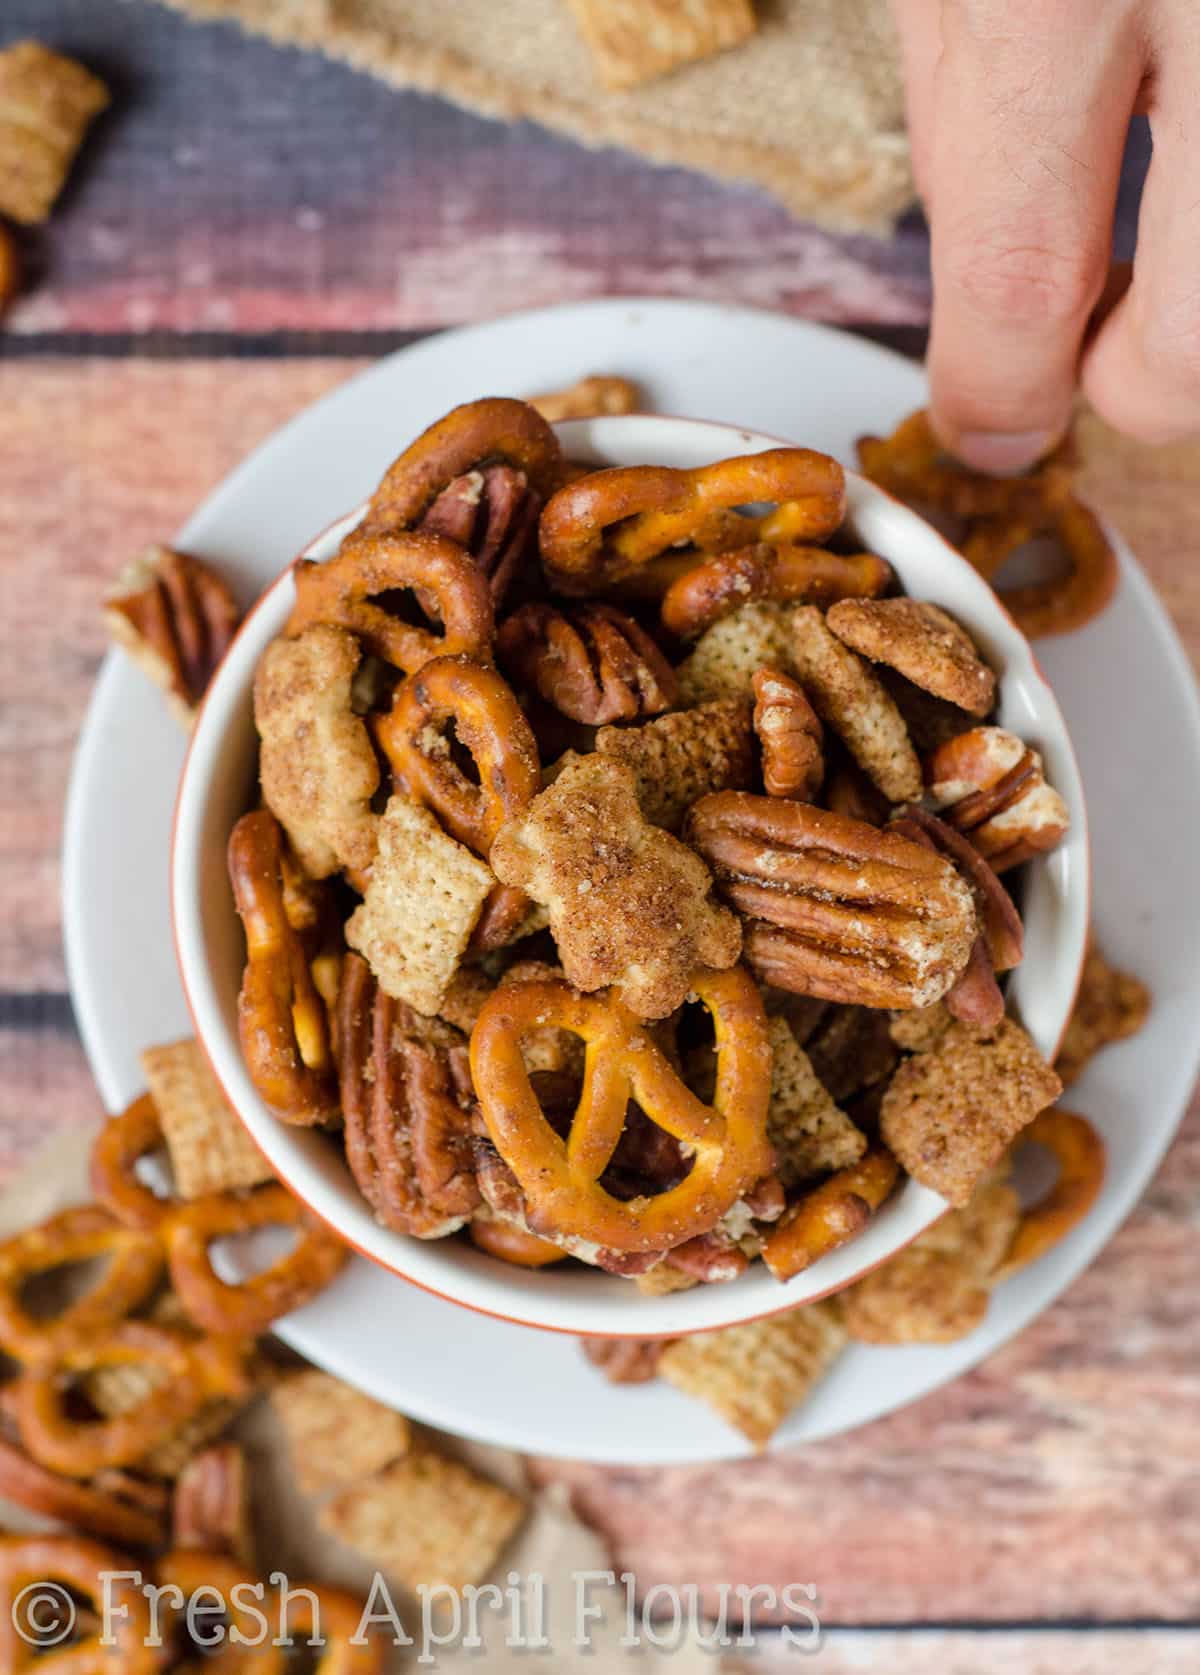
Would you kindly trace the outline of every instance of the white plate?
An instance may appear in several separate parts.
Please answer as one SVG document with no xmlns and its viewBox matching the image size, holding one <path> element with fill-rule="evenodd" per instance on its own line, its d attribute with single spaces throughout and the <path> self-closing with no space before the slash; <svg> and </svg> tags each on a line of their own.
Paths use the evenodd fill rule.
<svg viewBox="0 0 1200 1675">
<path fill-rule="evenodd" d="M 777 1446 L 828 1436 L 890 1412 L 967 1370 L 1034 1317 L 1090 1262 L 1140 1197 L 1179 1122 L 1198 1068 L 1195 1020 L 1200 1011 L 1200 853 L 1200 706 L 1185 653 L 1130 553 L 1121 547 L 1122 583 L 1112 607 L 1084 632 L 1039 643 L 1039 656 L 1065 711 L 1084 775 L 1091 817 L 1096 918 L 1107 950 L 1150 982 L 1157 1002 L 1144 1032 L 1098 1058 L 1070 1099 L 1104 1130 L 1111 1166 L 1102 1199 L 1084 1224 L 1047 1257 L 998 1291 L 984 1326 L 960 1343 L 943 1347 L 851 1350 L 777 1437 Z M 435 337 L 382 361 L 302 414 L 238 468 L 179 534 L 178 543 L 218 561 L 249 600 L 324 526 L 365 496 L 403 443 L 455 403 L 483 394 L 522 394 L 600 369 L 637 378 L 654 410 L 738 423 L 828 451 L 852 463 L 854 438 L 864 430 L 886 430 L 925 398 L 920 369 L 867 342 L 802 322 L 737 308 L 667 301 L 608 301 L 538 311 Z M 744 1451 L 721 1422 L 660 1384 L 616 1392 L 586 1363 L 572 1340 L 470 1314 L 360 1260 L 316 1303 L 282 1323 L 281 1334 L 304 1355 L 422 1420 L 473 1438 L 547 1454 L 611 1462 L 700 1462 Z M 105 664 L 82 733 L 68 801 L 64 850 L 64 919 L 71 993 L 104 1103 L 116 1110 L 140 1091 L 139 1048 L 190 1032 L 175 967 L 168 904 L 168 837 L 184 739 L 134 668 L 115 654 Z"/>
</svg>

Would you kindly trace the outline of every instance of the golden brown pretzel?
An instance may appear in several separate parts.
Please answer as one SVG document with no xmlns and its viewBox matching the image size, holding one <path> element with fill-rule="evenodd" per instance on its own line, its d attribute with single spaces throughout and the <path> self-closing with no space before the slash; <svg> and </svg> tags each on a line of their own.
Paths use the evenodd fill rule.
<svg viewBox="0 0 1200 1675">
<path fill-rule="evenodd" d="M 202 1590 L 213 1590 L 226 1607 L 224 1625 L 200 1618 L 206 1638 L 220 1626 L 225 1630 L 219 1643 L 206 1651 L 202 1667 L 206 1675 L 282 1675 L 286 1665 L 285 1649 L 272 1643 L 280 1629 L 273 1599 L 259 1585 L 259 1579 L 230 1556 L 220 1553 L 177 1547 L 162 1555 L 155 1564 L 155 1582 L 165 1590 L 178 1590 L 178 1598 L 168 1591 L 163 1597 L 174 1617 L 183 1616 L 191 1599 Z M 251 1644 L 239 1644 L 229 1631 L 235 1629 Z M 206 1603 L 215 1601 L 211 1591 L 205 1594 Z M 264 1636 L 262 1618 L 267 1619 L 267 1628 Z"/>
<path fill-rule="evenodd" d="M 260 1094 L 278 1117 L 302 1126 L 321 1123 L 337 1113 L 336 1082 L 325 1006 L 315 984 L 305 941 L 289 919 L 282 831 L 270 811 L 256 810 L 242 817 L 231 832 L 228 848 L 228 868 L 236 905 L 245 929 L 248 957 L 239 998 L 239 1031 L 245 1064 Z"/>
<path fill-rule="evenodd" d="M 23 1230 L 0 1244 L 0 1347 L 22 1363 L 45 1363 L 101 1334 L 143 1302 L 157 1285 L 163 1270 L 163 1250 L 156 1236 L 124 1226 L 111 1213 L 95 1204 L 64 1210 L 37 1226 Z M 106 1256 L 108 1265 L 84 1295 L 47 1320 L 33 1315 L 21 1303 L 21 1288 L 36 1275 L 70 1263 Z"/>
<path fill-rule="evenodd" d="M 484 1253 L 516 1266 L 538 1268 L 559 1262 L 567 1258 L 568 1252 L 559 1246 L 537 1236 L 510 1222 L 493 1219 L 486 1220 L 476 1219 L 469 1224 L 467 1231 L 472 1243 Z"/>
<path fill-rule="evenodd" d="M 249 1343 L 221 1336 L 197 1337 L 140 1321 L 126 1320 L 85 1342 L 63 1350 L 53 1364 L 27 1369 L 12 1385 L 13 1411 L 25 1446 L 38 1463 L 72 1477 L 89 1477 L 106 1468 L 128 1465 L 140 1459 L 216 1397 L 245 1394 L 250 1386 L 245 1364 Z M 68 1400 L 70 1382 L 102 1366 L 153 1365 L 164 1379 L 136 1406 L 101 1421 L 77 1418 Z"/>
<path fill-rule="evenodd" d="M 1083 626 L 1108 606 L 1119 579 L 1115 552 L 1096 516 L 1081 502 L 1073 498 L 1032 520 L 979 529 L 963 543 L 963 553 L 992 586 L 1028 638 L 1070 632 Z M 1040 581 L 1013 585 L 996 585 L 994 578 L 1006 559 L 1020 547 L 1044 535 L 1056 540 L 1067 560 L 1066 572 Z"/>
<path fill-rule="evenodd" d="M 150 1094 L 143 1094 L 119 1114 L 108 1118 L 93 1144 L 90 1167 L 90 1184 L 95 1199 L 126 1226 L 147 1233 L 156 1231 L 170 1206 L 137 1178 L 134 1168 L 140 1159 L 150 1155 L 163 1145 L 163 1136 L 156 1106 Z"/>
<path fill-rule="evenodd" d="M 12 1443 L 0 1437 L 0 1498 L 76 1531 L 134 1548 L 159 1547 L 164 1539 L 165 1522 L 161 1513 L 127 1500 L 97 1483 L 85 1483 L 60 1475 L 38 1464 Z"/>
<path fill-rule="evenodd" d="M 335 557 L 324 563 L 301 559 L 295 566 L 296 602 L 286 630 L 293 637 L 313 623 L 333 623 L 356 635 L 369 652 L 409 674 L 439 655 L 489 656 L 493 627 L 493 609 L 487 580 L 466 549 L 443 537 L 418 531 L 391 535 L 352 535 Z M 441 619 L 442 631 L 409 623 L 379 602 L 381 597 L 407 589 L 432 605 Z"/>
<path fill-rule="evenodd" d="M 493 669 L 465 657 L 440 657 L 430 662 L 399 686 L 390 712 L 377 723 L 376 736 L 391 766 L 397 787 L 413 801 L 431 808 L 449 834 L 486 859 L 500 825 L 526 809 L 540 788 L 540 766 L 536 742 L 517 700 L 503 678 Z M 444 730 L 448 724 L 473 759 L 479 783 L 472 783 L 455 762 Z"/>
<path fill-rule="evenodd" d="M 655 559 L 683 541 L 711 551 L 761 541 L 821 541 L 842 522 L 845 509 L 844 473 L 835 460 L 802 448 L 781 448 L 728 459 L 689 471 L 665 467 L 622 467 L 595 472 L 557 491 L 544 510 L 540 528 L 541 557 L 551 582 L 563 592 L 590 592 Z M 776 510 L 761 520 L 740 517 L 735 508 L 763 502 L 775 502 Z"/>
<path fill-rule="evenodd" d="M 1087 1118 L 1054 1106 L 1038 1115 L 1022 1132 L 1016 1145 L 1031 1143 L 1046 1147 L 1059 1167 L 1056 1181 L 1043 1198 L 1023 1213 L 1012 1244 L 997 1277 L 1005 1278 L 1039 1258 L 1055 1245 L 1089 1212 L 1103 1185 L 1106 1169 L 1106 1149 L 1104 1141 Z"/>
<path fill-rule="evenodd" d="M 263 1332 L 272 1321 L 311 1300 L 331 1282 L 348 1258 L 347 1248 L 279 1183 L 268 1183 L 246 1194 L 219 1193 L 196 1199 L 173 1210 L 162 1228 L 172 1283 L 190 1318 L 209 1332 L 251 1337 Z M 212 1269 L 209 1248 L 215 1239 L 270 1226 L 297 1227 L 300 1237 L 291 1251 L 264 1270 L 238 1283 L 223 1282 Z"/>
<path fill-rule="evenodd" d="M 752 600 L 797 601 L 828 605 L 845 598 L 874 598 L 887 590 L 894 578 L 892 567 L 883 559 L 869 552 L 842 556 L 820 547 L 785 543 L 774 546 L 762 541 L 756 545 L 721 553 L 701 562 L 676 580 L 663 596 L 660 613 L 663 626 L 683 638 L 693 638 L 717 620 Z"/>
<path fill-rule="evenodd" d="M 386 1642 L 360 1629 L 366 1610 L 364 1602 L 345 1590 L 326 1584 L 293 1584 L 287 1604 L 284 1632 L 292 1646 L 307 1647 L 311 1636 L 319 1631 L 323 1644 L 312 1665 L 312 1675 L 382 1675 Z"/>
<path fill-rule="evenodd" d="M 35 1668 L 38 1675 L 151 1675 L 160 1665 L 162 1651 L 153 1644 L 149 1602 L 132 1574 L 138 1567 L 123 1553 L 81 1537 L 0 1535 L 0 1668 L 8 1675 Z M 107 1597 L 112 1640 L 104 1646 L 98 1633 L 73 1641 L 66 1639 L 54 1650 L 39 1650 L 39 1638 L 52 1636 L 57 1628 L 56 1607 L 66 1607 L 61 1584 L 88 1601 L 99 1618 Z"/>
<path fill-rule="evenodd" d="M 561 461 L 561 447 L 551 427 L 530 404 L 510 398 L 486 398 L 459 406 L 429 427 L 392 463 L 371 500 L 363 526 L 368 534 L 403 529 L 415 524 L 452 480 L 489 463 L 501 462 L 525 474 L 531 488 L 544 498 L 552 490 Z"/>
<path fill-rule="evenodd" d="M 717 1081 L 712 1107 L 691 1094 L 647 1029 L 613 992 L 586 996 L 559 982 L 504 984 L 486 1002 L 471 1036 L 472 1077 L 491 1139 L 525 1192 L 528 1222 L 535 1233 L 568 1234 L 623 1252 L 661 1251 L 709 1230 L 739 1197 L 774 1166 L 765 1128 L 770 1078 L 770 1051 L 761 996 L 743 967 L 717 972 L 697 970 L 692 991 L 710 1012 L 716 1033 Z M 693 1150 L 692 1170 L 681 1183 L 653 1196 L 622 1203 L 599 1184 L 623 1133 L 629 1099 L 634 1098 L 647 1117 Z M 584 1082 L 566 1142 L 547 1121 L 523 1060 L 521 1046 L 525 1032 L 548 1025 L 571 1031 L 587 1043 Z"/>
<path fill-rule="evenodd" d="M 900 1170 L 896 1160 L 885 1147 L 878 1146 L 866 1152 L 859 1162 L 833 1175 L 805 1197 L 779 1221 L 764 1243 L 763 1260 L 776 1279 L 786 1281 L 859 1234 L 892 1191 Z"/>
</svg>

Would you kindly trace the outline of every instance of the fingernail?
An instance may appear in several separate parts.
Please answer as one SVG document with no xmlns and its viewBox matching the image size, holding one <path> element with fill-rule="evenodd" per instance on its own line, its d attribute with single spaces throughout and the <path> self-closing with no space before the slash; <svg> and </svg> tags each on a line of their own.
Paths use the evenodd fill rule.
<svg viewBox="0 0 1200 1675">
<path fill-rule="evenodd" d="M 1057 440 L 1057 433 L 1040 430 L 1024 432 L 966 432 L 959 435 L 954 448 L 956 455 L 972 468 L 991 475 L 1008 475 L 1024 470 L 1051 450 Z"/>
</svg>

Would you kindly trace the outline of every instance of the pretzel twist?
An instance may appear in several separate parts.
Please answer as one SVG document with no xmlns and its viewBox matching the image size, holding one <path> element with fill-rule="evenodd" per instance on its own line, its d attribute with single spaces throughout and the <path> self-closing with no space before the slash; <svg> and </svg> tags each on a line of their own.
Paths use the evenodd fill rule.
<svg viewBox="0 0 1200 1675">
<path fill-rule="evenodd" d="M 1089 1212 L 1102 1188 L 1106 1171 L 1106 1148 L 1103 1140 L 1089 1120 L 1068 1110 L 1053 1107 L 1040 1113 L 1021 1133 L 1017 1145 L 1031 1143 L 1046 1147 L 1059 1167 L 1056 1181 L 1042 1199 L 1023 1213 L 1012 1244 L 997 1277 L 1003 1279 L 1034 1262 L 1052 1248 Z"/>
<path fill-rule="evenodd" d="M 277 1115 L 293 1124 L 312 1125 L 328 1120 L 337 1110 L 336 1083 L 325 1006 L 315 984 L 304 939 L 289 918 L 281 827 L 267 810 L 256 810 L 242 817 L 234 827 L 228 846 L 228 868 L 236 905 L 245 929 L 248 957 L 239 998 L 239 1029 L 244 1061 L 259 1093 Z"/>
<path fill-rule="evenodd" d="M 417 531 L 392 535 L 352 535 L 335 557 L 325 562 L 299 560 L 294 568 L 296 601 L 286 629 L 293 638 L 313 623 L 333 623 L 356 635 L 369 652 L 409 674 L 439 655 L 489 656 L 493 628 L 493 608 L 487 579 L 465 548 L 441 536 Z M 408 589 L 441 619 L 442 631 L 413 624 L 387 610 L 380 597 Z"/>
<path fill-rule="evenodd" d="M 157 1236 L 124 1226 L 105 1209 L 93 1205 L 68 1209 L 0 1243 L 0 1347 L 22 1363 L 45 1365 L 109 1329 L 150 1296 L 163 1271 L 163 1251 Z M 100 1256 L 108 1259 L 106 1268 L 89 1290 L 50 1319 L 34 1317 L 19 1300 L 23 1286 L 36 1275 L 68 1263 L 89 1261 Z"/>
<path fill-rule="evenodd" d="M 174 1616 L 183 1616 L 193 1596 L 205 1589 L 209 1601 L 213 1600 L 212 1589 L 225 1605 L 226 1633 L 219 1647 L 207 1652 L 203 1662 L 204 1675 L 283 1675 L 286 1665 L 285 1647 L 275 1645 L 271 1637 L 277 1631 L 273 1625 L 263 1641 L 261 1613 L 270 1613 L 270 1605 L 264 1602 L 258 1578 L 231 1557 L 221 1553 L 177 1547 L 160 1556 L 155 1566 L 155 1580 L 163 1590 L 178 1589 L 179 1600 L 167 1596 Z M 232 1629 L 251 1643 L 247 1647 L 233 1638 Z M 247 1600 L 258 1601 L 257 1606 L 248 1605 Z"/>
<path fill-rule="evenodd" d="M 491 463 L 503 463 L 523 473 L 535 492 L 545 498 L 555 485 L 562 457 L 557 437 L 545 419 L 530 404 L 510 398 L 486 398 L 457 407 L 426 430 L 391 465 L 372 498 L 364 522 L 364 530 L 371 534 L 408 528 L 417 522 L 453 479 Z"/>
<path fill-rule="evenodd" d="M 159 1667 L 160 1649 L 153 1644 L 149 1602 L 132 1575 L 122 1575 L 137 1569 L 123 1553 L 77 1536 L 32 1536 L 0 1535 L 0 1667 L 9 1675 L 36 1668 L 37 1675 L 150 1675 Z M 98 1618 L 107 1599 L 113 1639 L 103 1645 L 98 1634 L 42 1652 L 37 1645 L 39 1622 L 21 1612 L 22 1591 L 51 1583 L 67 1584 L 74 1593 L 92 1602 Z"/>
<path fill-rule="evenodd" d="M 551 582 L 563 592 L 590 592 L 642 567 L 683 542 L 714 551 L 761 542 L 811 542 L 825 539 L 841 524 L 846 506 L 843 468 L 827 456 L 802 448 L 782 448 L 725 460 L 688 471 L 665 467 L 620 467 L 595 472 L 557 491 L 543 512 L 539 534 L 543 563 Z M 761 518 L 738 515 L 736 508 L 764 502 L 775 502 L 775 510 Z"/>
<path fill-rule="evenodd" d="M 250 1344 L 221 1336 L 196 1337 L 141 1321 L 127 1320 L 88 1341 L 64 1349 L 53 1364 L 27 1369 L 13 1385 L 13 1407 L 23 1443 L 36 1461 L 53 1471 L 80 1478 L 138 1461 L 216 1397 L 244 1395 L 250 1385 L 244 1362 Z M 105 1420 L 76 1418 L 68 1399 L 69 1383 L 101 1366 L 149 1364 L 159 1369 L 163 1380 L 135 1406 Z"/>
<path fill-rule="evenodd" d="M 895 578 L 891 566 L 884 559 L 868 552 L 844 556 L 820 547 L 787 543 L 774 546 L 764 543 L 716 555 L 696 565 L 672 583 L 663 597 L 660 612 L 664 627 L 683 638 L 693 638 L 721 617 L 754 600 L 815 603 L 825 606 L 846 598 L 874 598 L 885 592 Z"/>
<path fill-rule="evenodd" d="M 149 1094 L 143 1094 L 119 1114 L 108 1119 L 93 1144 L 90 1163 L 90 1184 L 95 1199 L 125 1226 L 146 1233 L 156 1232 L 168 1210 L 169 1205 L 136 1177 L 136 1165 L 143 1158 L 152 1154 L 163 1145 L 163 1134 L 154 1100 Z"/>
<path fill-rule="evenodd" d="M 622 1002 L 617 991 L 586 996 L 557 981 L 501 985 L 485 1004 L 471 1038 L 471 1072 L 490 1137 L 526 1194 L 528 1223 L 535 1233 L 572 1235 L 624 1253 L 663 1250 L 709 1230 L 742 1194 L 773 1167 L 773 1154 L 764 1132 L 770 1079 L 770 1051 L 761 997 L 748 973 L 738 966 L 721 972 L 698 971 L 692 989 L 711 1014 L 716 1034 L 717 1078 L 712 1107 L 690 1092 L 646 1028 Z M 599 1184 L 623 1134 L 629 1100 L 634 1098 L 647 1117 L 690 1149 L 693 1167 L 681 1183 L 653 1196 L 621 1202 Z M 565 1141 L 545 1117 L 522 1056 L 522 1036 L 546 1025 L 569 1030 L 586 1043 L 583 1087 Z"/>
<path fill-rule="evenodd" d="M 898 1179 L 899 1165 L 888 1149 L 878 1146 L 866 1152 L 859 1162 L 834 1174 L 787 1212 L 765 1241 L 762 1254 L 765 1264 L 777 1280 L 787 1281 L 859 1234 L 889 1195 Z"/>
<path fill-rule="evenodd" d="M 162 1228 L 172 1283 L 190 1318 L 210 1333 L 253 1337 L 264 1331 L 275 1319 L 305 1304 L 329 1284 L 349 1257 L 346 1247 L 278 1183 L 268 1183 L 247 1194 L 215 1193 L 174 1208 Z M 213 1271 L 209 1246 L 217 1239 L 266 1227 L 295 1227 L 300 1235 L 292 1250 L 263 1271 L 238 1283 L 226 1283 Z"/>
<path fill-rule="evenodd" d="M 536 741 L 514 694 L 497 671 L 464 657 L 434 659 L 400 686 L 390 712 L 376 724 L 376 737 L 392 768 L 397 787 L 418 804 L 430 807 L 449 834 L 486 859 L 501 824 L 525 811 L 540 788 L 540 765 Z M 504 945 L 511 937 L 530 908 L 525 892 L 500 884 L 489 895 L 471 945 L 479 950 Z M 480 783 L 474 784 L 455 762 L 445 730 L 448 725 L 473 759 Z"/>
</svg>

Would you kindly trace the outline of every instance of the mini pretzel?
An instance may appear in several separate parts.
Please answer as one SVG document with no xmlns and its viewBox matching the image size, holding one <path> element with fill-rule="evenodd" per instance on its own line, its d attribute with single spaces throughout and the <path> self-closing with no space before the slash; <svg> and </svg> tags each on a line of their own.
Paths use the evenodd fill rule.
<svg viewBox="0 0 1200 1675">
<path fill-rule="evenodd" d="M 176 1208 L 164 1224 L 163 1233 L 172 1283 L 190 1318 L 207 1331 L 250 1337 L 258 1335 L 274 1320 L 308 1302 L 330 1283 L 348 1258 L 347 1248 L 278 1183 L 269 1183 L 243 1196 L 229 1193 L 212 1194 Z M 209 1248 L 213 1240 L 269 1226 L 297 1227 L 300 1237 L 292 1250 L 263 1271 L 235 1284 L 222 1281 L 212 1269 Z"/>
<path fill-rule="evenodd" d="M 454 478 L 498 461 L 524 473 L 531 488 L 543 498 L 553 490 L 562 455 L 558 441 L 548 422 L 528 403 L 509 398 L 486 398 L 457 407 L 426 430 L 393 462 L 372 498 L 363 527 L 369 534 L 406 529 L 417 522 Z M 444 651 L 473 649 L 447 646 Z"/>
<path fill-rule="evenodd" d="M 336 557 L 324 563 L 300 559 L 295 568 L 296 601 L 286 632 L 295 637 L 312 623 L 333 623 L 355 634 L 369 652 L 409 674 L 434 657 L 458 654 L 487 657 L 493 632 L 493 609 L 487 580 L 466 549 L 439 535 L 406 531 L 397 535 L 353 535 Z M 404 589 L 413 591 L 439 615 L 443 632 L 410 624 L 378 602 L 381 596 Z"/>
<path fill-rule="evenodd" d="M 1024 1212 L 998 1278 L 1005 1278 L 1040 1258 L 1087 1215 L 1103 1187 L 1106 1169 L 1106 1148 L 1103 1140 L 1088 1119 L 1067 1110 L 1053 1107 L 1038 1115 L 1022 1132 L 1018 1144 L 1034 1143 L 1048 1149 L 1058 1166 L 1057 1180 L 1043 1198 Z"/>
<path fill-rule="evenodd" d="M 784 1282 L 812 1265 L 859 1234 L 892 1191 L 900 1171 L 897 1161 L 886 1148 L 878 1146 L 866 1152 L 859 1162 L 833 1175 L 805 1197 L 780 1222 L 763 1243 L 763 1260 L 776 1279 Z"/>
<path fill-rule="evenodd" d="M 123 1226 L 108 1211 L 94 1205 L 65 1210 L 37 1226 L 25 1230 L 0 1244 L 0 1348 L 24 1363 L 45 1363 L 108 1330 L 148 1297 L 162 1274 L 163 1254 L 157 1237 Z M 19 1301 L 22 1288 L 33 1276 L 68 1263 L 87 1261 L 99 1257 L 108 1258 L 106 1269 L 86 1293 L 48 1320 L 32 1316 Z"/>
<path fill-rule="evenodd" d="M 495 1219 L 484 1220 L 476 1219 L 469 1224 L 467 1231 L 472 1243 L 483 1252 L 505 1262 L 522 1267 L 539 1268 L 564 1260 L 569 1253 L 561 1247 L 509 1222 Z"/>
<path fill-rule="evenodd" d="M 438 657 L 400 685 L 389 714 L 378 722 L 375 734 L 390 763 L 397 787 L 412 801 L 431 808 L 450 835 L 486 859 L 501 824 L 525 810 L 541 787 L 537 744 L 514 695 L 499 673 L 466 657 Z M 473 759 L 480 783 L 474 785 L 455 763 L 444 729 L 448 724 Z"/>
<path fill-rule="evenodd" d="M 1028 638 L 1071 632 L 1083 626 L 1107 607 L 1118 581 L 1117 557 L 1098 519 L 1082 502 L 1074 499 L 1027 523 L 1017 522 L 997 528 L 981 530 L 963 543 L 963 553 L 994 587 L 997 594 Z M 1061 547 L 1068 563 L 1066 573 L 1041 581 L 1017 585 L 997 585 L 992 578 L 1016 549 L 1042 536 L 1053 537 Z"/>
<path fill-rule="evenodd" d="M 157 1559 L 154 1580 L 162 1589 L 172 1617 L 183 1614 L 193 1596 L 207 1589 L 205 1603 L 214 1602 L 214 1591 L 225 1607 L 226 1635 L 202 1660 L 203 1675 L 283 1675 L 285 1660 L 283 1648 L 274 1645 L 270 1636 L 278 1631 L 273 1627 L 261 1644 L 263 1614 L 271 1612 L 271 1604 L 262 1602 L 262 1594 L 256 1591 L 257 1577 L 228 1555 L 177 1546 Z M 232 1637 L 232 1629 L 249 1642 L 249 1649 Z M 247 1608 L 246 1599 L 260 1601 L 254 1608 Z M 182 1602 L 168 1591 L 178 1589 Z M 211 1632 L 210 1624 L 204 1623 L 204 1634 Z"/>
<path fill-rule="evenodd" d="M 245 1064 L 260 1094 L 275 1113 L 288 1122 L 303 1125 L 319 1124 L 337 1112 L 336 1082 L 325 1007 L 316 986 L 303 939 L 288 917 L 281 827 L 266 809 L 244 815 L 233 828 L 228 845 L 228 867 L 237 909 L 245 929 L 248 957 L 239 998 L 239 1030 Z"/>
<path fill-rule="evenodd" d="M 120 1552 L 77 1536 L 24 1536 L 0 1534 L 0 1669 L 11 1675 L 30 1669 L 41 1675 L 152 1675 L 161 1665 L 161 1648 L 154 1643 L 149 1603 L 128 1559 Z M 105 1599 L 109 1605 L 112 1638 L 104 1645 L 97 1634 L 62 1644 L 55 1650 L 38 1651 L 39 1632 L 54 1629 L 50 1616 L 22 1604 L 40 1594 L 44 1607 L 52 1602 L 46 1588 L 49 1583 L 63 1584 L 92 1604 L 99 1619 Z"/>
<path fill-rule="evenodd" d="M 137 1162 L 162 1147 L 164 1138 L 156 1106 L 151 1095 L 145 1093 L 118 1115 L 109 1118 L 94 1143 L 91 1155 L 90 1184 L 95 1199 L 125 1226 L 147 1233 L 156 1232 L 169 1208 L 168 1204 L 137 1178 L 135 1171 Z"/>
<path fill-rule="evenodd" d="M 711 550 L 744 546 L 759 541 L 820 542 L 840 525 L 845 511 L 844 473 L 835 460 L 808 449 L 782 448 L 720 461 L 689 471 L 665 467 L 629 467 L 597 471 L 557 491 L 544 510 L 540 527 L 541 553 L 550 581 L 564 592 L 587 592 L 614 581 L 685 542 Z M 739 516 L 735 508 L 761 502 L 774 502 L 777 510 L 760 519 Z"/>
<path fill-rule="evenodd" d="M 128 1319 L 99 1335 L 64 1350 L 52 1365 L 26 1370 L 12 1386 L 13 1410 L 24 1445 L 38 1463 L 69 1476 L 85 1478 L 107 1468 L 129 1465 L 142 1458 L 216 1397 L 246 1394 L 248 1384 L 245 1360 L 248 1344 L 229 1338 L 196 1336 Z M 137 1405 L 105 1419 L 79 1419 L 69 1401 L 68 1384 L 99 1367 L 151 1364 L 164 1376 Z"/>
<path fill-rule="evenodd" d="M 25 1455 L 20 1448 L 0 1437 L 0 1498 L 70 1529 L 132 1547 L 155 1548 L 161 1545 L 164 1534 L 163 1516 L 95 1485 L 76 1481 L 46 1469 Z"/>
<path fill-rule="evenodd" d="M 746 1190 L 771 1171 L 773 1159 L 765 1128 L 770 1086 L 770 1049 L 761 997 L 744 967 L 696 972 L 691 988 L 712 1016 L 716 1037 L 717 1081 L 711 1108 L 689 1091 L 647 1029 L 611 990 L 606 996 L 581 994 L 558 982 L 531 982 L 500 986 L 483 1008 L 470 1040 L 472 1077 L 491 1139 L 519 1181 L 528 1201 L 528 1221 L 534 1232 L 572 1235 L 624 1253 L 662 1250 L 709 1230 Z M 631 1097 L 650 1120 L 690 1148 L 693 1165 L 683 1182 L 654 1196 L 621 1202 L 598 1184 L 620 1141 Z M 587 1047 L 582 1091 L 565 1142 L 546 1119 L 521 1055 L 522 1035 L 550 1024 L 581 1036 Z"/>
<path fill-rule="evenodd" d="M 801 601 L 827 605 L 848 598 L 877 598 L 893 581 L 893 570 L 886 560 L 868 552 L 845 557 L 820 547 L 788 543 L 774 546 L 764 543 L 719 554 L 695 566 L 670 585 L 663 598 L 660 613 L 664 627 L 683 638 L 692 638 L 719 619 L 752 600 L 783 602 Z"/>
<path fill-rule="evenodd" d="M 307 1649 L 313 1636 L 319 1632 L 324 1645 L 312 1662 L 312 1675 L 383 1675 L 386 1642 L 378 1637 L 371 1639 L 361 1627 L 367 1610 L 364 1603 L 348 1591 L 327 1584 L 293 1584 L 288 1597 L 284 1627 L 290 1645 Z"/>
</svg>

